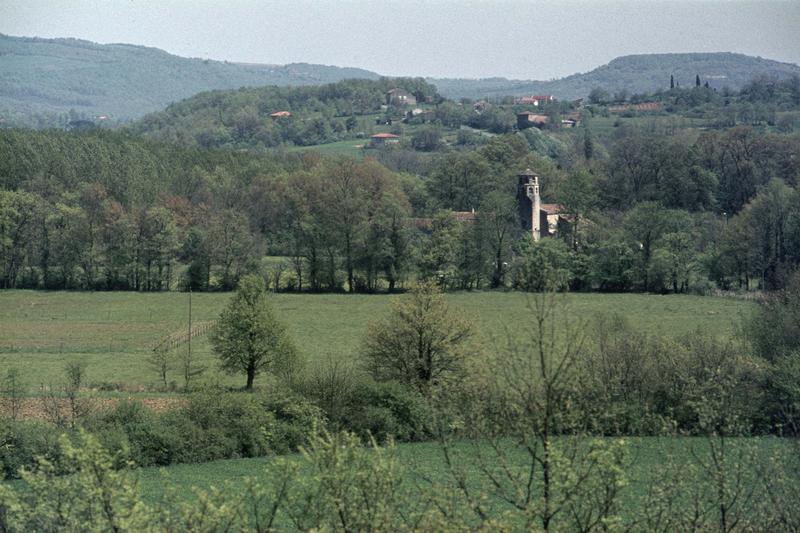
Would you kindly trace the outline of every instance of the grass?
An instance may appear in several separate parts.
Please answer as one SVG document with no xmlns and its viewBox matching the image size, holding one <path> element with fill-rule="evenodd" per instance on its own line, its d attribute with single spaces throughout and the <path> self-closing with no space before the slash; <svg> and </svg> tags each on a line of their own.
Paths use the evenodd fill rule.
<svg viewBox="0 0 800 533">
<path fill-rule="evenodd" d="M 149 502 L 161 501 L 169 490 L 188 501 L 196 497 L 191 488 L 207 489 L 211 487 L 222 488 L 227 483 L 231 483 L 226 492 L 241 490 L 243 478 L 250 477 L 258 479 L 261 483 L 270 484 L 267 467 L 273 458 L 246 459 L 217 461 L 203 464 L 176 465 L 165 468 L 146 468 L 138 471 L 139 488 L 144 499 Z M 708 440 L 698 437 L 626 437 L 626 486 L 621 495 L 623 516 L 629 516 L 641 506 L 649 486 L 655 481 L 661 466 L 670 460 L 680 467 L 698 462 L 696 458 L 705 458 L 708 451 Z M 410 486 L 424 477 L 438 483 L 451 485 L 452 481 L 444 462 L 441 449 L 437 443 L 397 444 L 397 456 L 403 467 L 404 480 L 408 481 Z M 759 460 L 768 460 L 777 451 L 791 445 L 787 440 L 766 437 L 729 439 L 728 444 L 731 458 L 752 447 Z M 456 444 L 454 457 L 460 457 L 459 461 L 472 485 L 485 491 L 490 489 L 479 472 L 472 446 L 466 443 Z M 298 454 L 287 458 L 300 464 L 300 478 L 310 474 L 309 468 Z M 521 460 L 516 464 L 523 465 Z"/>
<path fill-rule="evenodd" d="M 0 292 L 0 373 L 10 366 L 17 366 L 31 389 L 60 381 L 65 361 L 79 359 L 88 363 L 88 382 L 96 384 L 125 384 L 129 390 L 154 386 L 158 379 L 145 362 L 156 341 L 169 334 L 187 327 L 188 297 L 187 293 L 49 292 L 11 290 Z M 312 363 L 328 359 L 353 360 L 369 321 L 387 313 L 393 296 L 382 295 L 312 294 L 275 294 L 272 301 L 306 359 Z M 566 294 L 572 318 L 583 319 L 616 313 L 627 317 L 634 326 L 657 334 L 678 335 L 700 330 L 726 337 L 732 335 L 740 314 L 753 304 L 739 300 L 685 295 Z M 465 292 L 448 295 L 449 302 L 476 320 L 481 342 L 491 352 L 501 345 L 507 334 L 524 334 L 530 321 L 526 294 L 511 292 Z M 230 297 L 230 293 L 193 293 L 192 314 L 195 322 L 215 319 Z M 200 363 L 209 366 L 215 375 L 215 359 L 207 340 L 201 337 L 193 342 L 192 348 Z M 220 376 L 224 384 L 239 384 L 239 377 Z M 179 372 L 175 369 L 169 378 L 181 384 Z"/>
<path fill-rule="evenodd" d="M 305 146 L 295 146 L 285 149 L 289 152 L 299 152 L 312 151 L 327 155 L 345 155 L 360 159 L 364 157 L 363 145 L 369 142 L 369 139 L 354 139 L 334 142 L 317 145 Z"/>
</svg>

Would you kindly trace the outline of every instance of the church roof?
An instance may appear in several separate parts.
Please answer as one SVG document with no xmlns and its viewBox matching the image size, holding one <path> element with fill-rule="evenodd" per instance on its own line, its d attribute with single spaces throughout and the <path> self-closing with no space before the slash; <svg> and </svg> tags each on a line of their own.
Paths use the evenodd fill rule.
<svg viewBox="0 0 800 533">
<path fill-rule="evenodd" d="M 545 212 L 549 215 L 555 215 L 560 214 L 564 212 L 563 206 L 559 204 L 541 204 L 540 209 Z"/>
</svg>

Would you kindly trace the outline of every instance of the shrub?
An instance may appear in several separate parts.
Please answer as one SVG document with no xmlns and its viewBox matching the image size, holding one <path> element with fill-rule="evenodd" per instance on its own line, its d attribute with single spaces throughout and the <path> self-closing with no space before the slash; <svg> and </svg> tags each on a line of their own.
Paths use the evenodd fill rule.
<svg viewBox="0 0 800 533">
<path fill-rule="evenodd" d="M 325 427 L 325 419 L 323 411 L 308 399 L 283 386 L 274 386 L 258 395 L 257 400 L 261 408 L 273 416 L 273 424 L 265 428 L 265 436 L 270 450 L 275 453 L 293 452 L 308 441 L 309 436 L 315 431 Z"/>
<path fill-rule="evenodd" d="M 139 466 L 165 466 L 180 460 L 185 440 L 177 432 L 181 429 L 169 420 L 169 415 L 158 415 L 137 402 L 124 401 L 119 403 L 108 413 L 86 422 L 85 427 L 96 434 L 104 446 L 115 453 L 126 449 L 130 459 Z"/>
<path fill-rule="evenodd" d="M 400 441 L 419 441 L 431 436 L 432 418 L 431 410 L 424 396 L 415 389 L 397 382 L 376 383 L 364 380 L 354 392 L 348 406 L 347 410 L 340 419 L 342 426 L 366 439 L 370 434 L 380 442 L 385 442 L 390 436 Z"/>
<path fill-rule="evenodd" d="M 0 470 L 5 478 L 17 477 L 20 469 L 31 464 L 34 457 L 42 457 L 51 458 L 55 457 L 57 444 L 56 440 L 57 434 L 52 427 L 42 422 L 26 421 L 13 421 L 9 419 L 0 419 Z"/>
</svg>

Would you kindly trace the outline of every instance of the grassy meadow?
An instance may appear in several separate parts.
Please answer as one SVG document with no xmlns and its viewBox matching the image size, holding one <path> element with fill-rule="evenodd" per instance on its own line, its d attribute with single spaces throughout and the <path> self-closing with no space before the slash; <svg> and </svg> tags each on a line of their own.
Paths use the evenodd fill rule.
<svg viewBox="0 0 800 533">
<path fill-rule="evenodd" d="M 142 468 L 137 473 L 140 494 L 146 502 L 156 503 L 173 493 L 178 499 L 193 500 L 198 496 L 194 489 L 207 490 L 212 487 L 223 490 L 230 496 L 241 490 L 244 497 L 243 480 L 248 477 L 257 479 L 262 484 L 269 485 L 270 480 L 268 468 L 274 457 L 214 461 L 209 463 L 176 465 L 164 468 Z M 630 520 L 640 509 L 649 488 L 668 464 L 674 468 L 685 469 L 696 462 L 698 458 L 705 458 L 709 451 L 709 441 L 702 437 L 625 437 L 625 484 L 621 496 L 621 517 Z M 451 487 L 453 482 L 443 457 L 442 449 L 437 442 L 396 444 L 395 452 L 407 490 L 414 490 L 415 486 L 428 487 L 429 481 Z M 782 439 L 766 437 L 762 438 L 734 438 L 727 441 L 731 457 L 752 454 L 767 462 L 773 454 L 790 452 L 791 443 Z M 474 445 L 463 442 L 455 445 L 451 452 L 456 456 L 469 484 L 476 488 L 489 489 L 488 483 L 481 474 Z M 299 454 L 284 457 L 300 465 L 298 482 L 311 473 L 308 463 Z M 520 450 L 508 454 L 511 463 L 525 464 L 524 452 Z M 493 511 L 499 514 L 506 506 L 498 500 L 490 500 Z M 491 454 L 484 459 L 491 465 Z"/>
<path fill-rule="evenodd" d="M 87 380 L 90 385 L 121 384 L 128 390 L 146 389 L 157 384 L 157 376 L 145 360 L 160 338 L 188 327 L 188 293 L 54 292 L 10 290 L 0 292 L 0 373 L 10 366 L 19 368 L 32 393 L 42 385 L 60 381 L 65 361 L 80 359 L 88 364 Z M 280 293 L 272 297 L 273 303 L 309 364 L 329 359 L 353 361 L 368 322 L 387 313 L 394 295 L 298 294 Z M 741 316 L 753 304 L 735 299 L 680 295 L 605 294 L 565 294 L 571 319 L 588 320 L 600 315 L 621 314 L 634 326 L 658 334 L 677 336 L 699 330 L 725 337 L 732 335 Z M 479 340 L 490 354 L 502 346 L 507 335 L 522 336 L 531 322 L 530 312 L 527 308 L 530 296 L 515 292 L 476 292 L 448 294 L 451 304 L 473 318 L 477 325 Z M 215 319 L 230 297 L 230 293 L 193 293 L 192 314 L 194 323 Z M 193 341 L 192 348 L 200 364 L 208 366 L 207 376 L 216 380 L 216 361 L 206 338 L 201 337 Z M 241 377 L 219 376 L 223 383 L 238 384 Z M 178 369 L 172 371 L 169 379 L 183 384 Z"/>
</svg>

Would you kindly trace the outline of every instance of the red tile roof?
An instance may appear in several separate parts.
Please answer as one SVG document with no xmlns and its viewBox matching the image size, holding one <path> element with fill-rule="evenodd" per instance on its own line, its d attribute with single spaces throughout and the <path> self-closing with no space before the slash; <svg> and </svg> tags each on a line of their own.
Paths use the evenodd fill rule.
<svg viewBox="0 0 800 533">
<path fill-rule="evenodd" d="M 515 101 L 516 104 L 534 104 L 540 102 L 548 102 L 554 100 L 554 97 L 551 95 L 533 95 L 531 96 L 524 96 L 516 98 Z"/>
<path fill-rule="evenodd" d="M 278 111 L 270 114 L 270 117 L 276 118 L 283 117 L 287 117 L 291 116 L 291 113 L 287 111 Z"/>
<path fill-rule="evenodd" d="M 554 215 L 563 213 L 564 209 L 560 204 L 541 204 L 540 209 L 545 212 L 549 215 Z"/>
<path fill-rule="evenodd" d="M 388 133 L 376 133 L 378 134 L 371 135 L 370 138 L 380 139 L 384 139 L 399 138 L 399 136 L 394 134 Z"/>
</svg>

